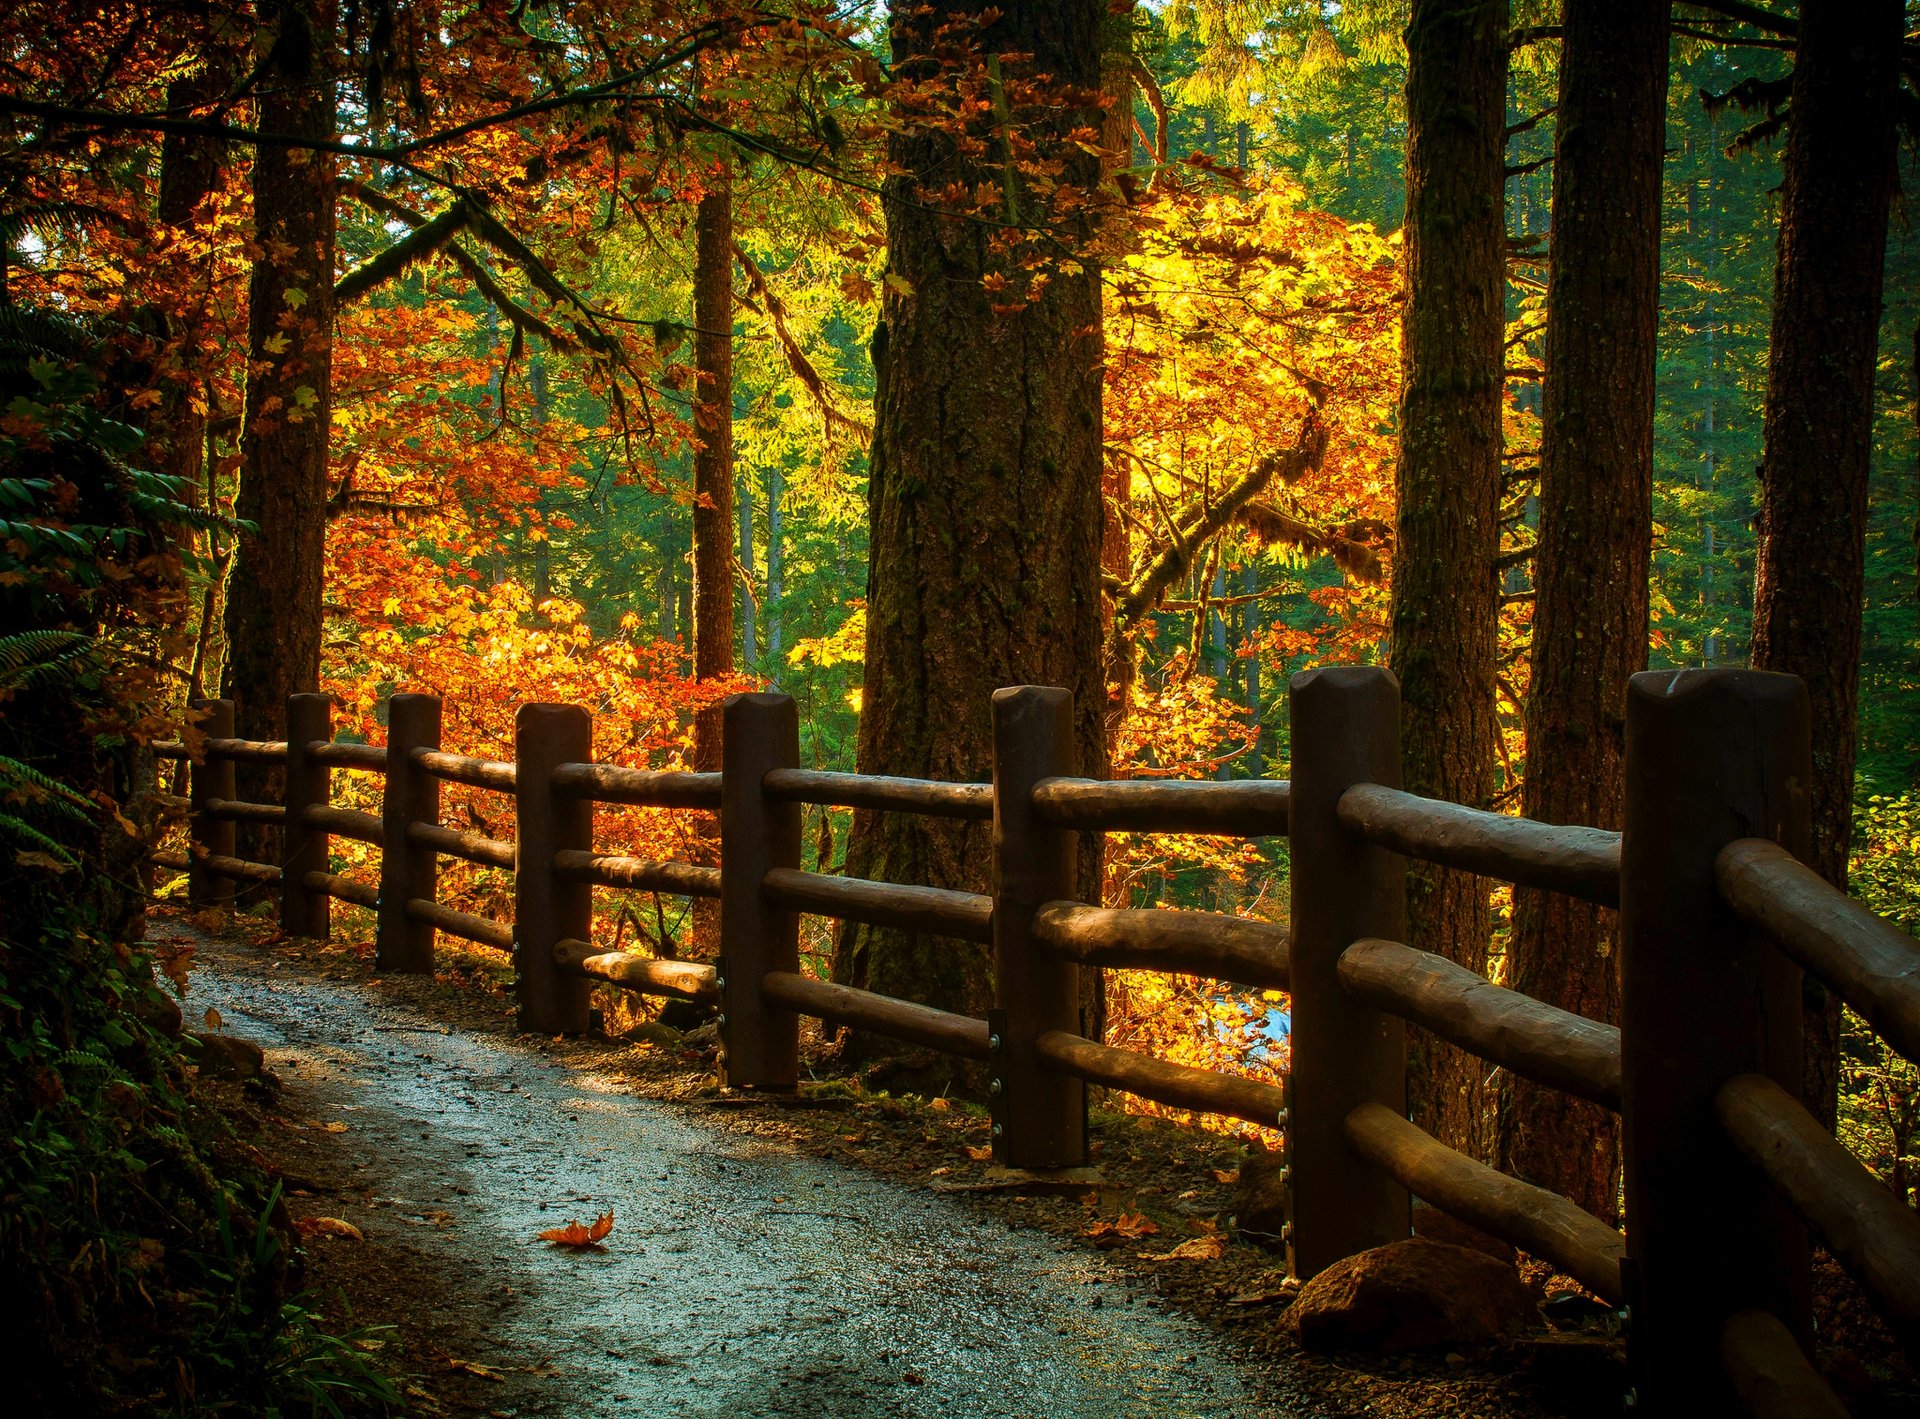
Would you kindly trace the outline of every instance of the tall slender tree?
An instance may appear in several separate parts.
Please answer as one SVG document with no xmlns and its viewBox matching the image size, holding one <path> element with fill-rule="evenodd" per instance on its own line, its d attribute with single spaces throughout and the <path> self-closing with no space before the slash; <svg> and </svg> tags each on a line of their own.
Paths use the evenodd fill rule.
<svg viewBox="0 0 1920 1419">
<path fill-rule="evenodd" d="M 903 107 L 884 198 L 890 248 L 883 307 L 871 348 L 876 377 L 865 677 L 857 756 L 860 772 L 981 781 L 990 770 L 992 690 L 1022 683 L 1068 687 L 1076 697 L 1076 742 L 1084 770 L 1103 766 L 1100 565 L 1102 535 L 1100 301 L 1096 271 L 1084 260 L 1059 261 L 1041 287 L 1028 286 L 1009 234 L 1041 224 L 1070 245 L 1085 214 L 1027 179 L 1034 167 L 1014 159 L 1012 129 L 1081 193 L 1098 188 L 1100 163 L 1068 138 L 1075 129 L 1100 130 L 1101 0 L 936 0 L 890 12 L 895 73 L 936 98 L 965 86 L 987 104 L 937 116 Z M 977 1013 L 991 1000 L 985 952 L 925 935 L 848 928 L 836 946 L 835 977 L 895 995 Z M 989 884 L 986 826 L 903 815 L 855 814 L 846 870 L 863 877 L 983 891 Z M 940 194 L 984 190 L 997 195 L 992 213 L 954 213 Z M 1097 869 L 1082 886 L 1097 892 Z"/>
<path fill-rule="evenodd" d="M 1752 655 L 1755 668 L 1793 673 L 1805 680 L 1812 703 L 1814 732 L 1813 830 L 1815 866 L 1835 886 L 1846 882 L 1858 725 L 1858 698 L 1875 370 L 1889 210 L 1895 178 L 1895 127 L 1903 17 L 1903 0 L 1804 0 L 1801 11 L 1789 111 L 1761 470 L 1761 524 Z M 1810 1002 L 1806 1090 L 1809 1107 L 1831 1122 L 1837 1084 L 1839 1006 L 1822 993 Z"/>
<path fill-rule="evenodd" d="M 1628 678 L 1647 664 L 1654 402 L 1668 54 L 1668 0 L 1566 0 L 1557 115 L 1542 423 L 1541 479 L 1524 813 L 1542 821 L 1618 827 L 1622 810 L 1625 700 Z M 1607 1218 L 1617 1211 L 1620 1145 L 1612 1115 L 1560 1092 L 1515 1079 L 1502 1115 L 1502 1155 L 1508 1167 Z M 1619 1008 L 1614 913 L 1558 894 L 1520 891 L 1508 981 L 1517 990 L 1592 1018 L 1611 1021 Z"/>
<path fill-rule="evenodd" d="M 695 215 L 694 326 L 696 386 L 692 532 L 692 642 L 695 679 L 723 678 L 734 671 L 733 436 L 733 266 L 731 154 L 723 152 L 703 172 L 704 187 Z M 695 716 L 693 758 L 697 771 L 718 771 L 722 765 L 721 709 L 717 704 Z M 711 901 L 696 901 L 694 913 L 695 950 L 704 955 L 718 951 L 719 905 Z M 716 833 L 709 825 L 704 855 L 717 864 L 719 848 Z"/>
<path fill-rule="evenodd" d="M 227 688 L 236 702 L 237 730 L 244 738 L 283 739 L 287 696 L 317 690 L 321 646 L 335 276 L 335 158 L 319 149 L 263 143 L 255 148 L 252 178 L 257 255 L 249 283 L 248 360 L 237 515 L 258 529 L 240 539 L 228 607 Z M 258 127 L 266 132 L 325 144 L 336 136 L 336 0 L 262 0 L 259 12 L 264 53 L 258 67 Z M 242 765 L 242 797 L 276 802 L 264 770 Z"/>
<path fill-rule="evenodd" d="M 1402 684 L 1405 782 L 1415 792 L 1486 807 L 1494 789 L 1499 527 L 1504 369 L 1505 225 L 1503 208 L 1508 0 L 1414 0 L 1407 36 L 1406 273 L 1396 548 L 1392 589 L 1390 665 Z M 1487 1156 L 1490 1145 L 1480 1064 L 1430 1035 L 1415 1034 L 1410 1045 L 1409 1097 L 1416 1122 L 1474 1156 Z M 1487 883 L 1460 872 L 1421 867 L 1410 876 L 1408 902 L 1412 943 L 1484 972 L 1491 934 Z"/>
</svg>

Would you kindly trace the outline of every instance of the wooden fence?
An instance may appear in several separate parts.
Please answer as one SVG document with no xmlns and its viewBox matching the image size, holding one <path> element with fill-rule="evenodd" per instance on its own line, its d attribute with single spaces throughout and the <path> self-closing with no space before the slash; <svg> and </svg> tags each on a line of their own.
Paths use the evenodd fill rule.
<svg viewBox="0 0 1920 1419">
<path fill-rule="evenodd" d="M 1544 824 L 1423 798 L 1400 790 L 1398 684 L 1382 669 L 1341 666 L 1302 673 L 1291 683 L 1292 782 L 1105 782 L 1078 776 L 1067 692 L 1023 686 L 993 696 L 993 783 L 944 783 L 802 770 L 794 702 L 777 694 L 738 695 L 726 703 L 722 773 L 646 772 L 591 762 L 591 720 L 581 707 L 535 703 L 519 710 L 514 763 L 442 753 L 436 698 L 395 694 L 386 747 L 333 742 L 326 698 L 294 696 L 286 744 L 235 740 L 230 702 L 208 704 L 190 794 L 189 900 L 200 906 L 230 901 L 234 882 L 278 883 L 284 929 L 324 937 L 334 897 L 374 909 L 380 970 L 430 970 L 436 931 L 513 952 L 522 1027 L 548 1033 L 585 1030 L 595 982 L 717 1004 L 728 1087 L 786 1091 L 798 1083 L 798 1016 L 810 1015 L 988 1064 L 995 1160 L 1018 1169 L 1054 1169 L 1086 1163 L 1086 1083 L 1282 1129 L 1292 1204 L 1284 1236 L 1296 1275 L 1409 1235 L 1411 1194 L 1552 1263 L 1626 1314 L 1634 1405 L 1660 1413 L 1739 1406 L 1764 1416 L 1844 1414 L 1811 1365 L 1809 1231 L 1848 1269 L 1903 1338 L 1920 1340 L 1920 1218 L 1870 1175 L 1798 1102 L 1803 970 L 1823 981 L 1908 1059 L 1920 1059 L 1920 945 L 1807 870 L 1810 712 L 1797 679 L 1740 670 L 1636 675 L 1628 699 L 1625 833 Z M 1493 1064 L 1620 1112 L 1625 1146 L 1626 1236 L 1565 1199 L 1448 1149 L 1406 1119 L 1404 1022 L 1424 1027 Z M 1621 925 L 1622 1027 L 1562 1012 L 1404 943 L 1403 880 L 1410 857 L 1619 908 Z M 1187 974 L 1291 992 L 1290 1070 L 1280 1085 L 1202 1071 L 1115 1048 L 1080 1034 L 1080 972 L 1112 965 Z M 1073 900 L 1077 833 L 1147 831 L 1290 838 L 1291 928 L 1203 912 L 1098 908 Z M 984 1021 L 812 978 L 799 969 L 798 914 L 807 912 L 991 945 L 997 1006 Z M 802 804 L 992 821 L 993 894 L 839 878 L 801 869 Z M 720 898 L 721 959 L 709 965 L 602 952 L 590 944 L 594 887 Z M 723 869 L 596 853 L 590 832 L 594 802 L 718 812 Z M 515 870 L 514 922 L 487 921 L 434 900 L 439 855 Z M 513 795 L 518 829 L 512 844 L 440 824 L 442 781 Z M 239 760 L 285 764 L 283 804 L 235 802 L 233 765 Z M 333 835 L 382 848 L 377 891 L 328 871 Z M 331 806 L 332 770 L 383 775 L 380 816 Z M 274 823 L 285 833 L 279 866 L 234 857 L 236 822 Z"/>
</svg>

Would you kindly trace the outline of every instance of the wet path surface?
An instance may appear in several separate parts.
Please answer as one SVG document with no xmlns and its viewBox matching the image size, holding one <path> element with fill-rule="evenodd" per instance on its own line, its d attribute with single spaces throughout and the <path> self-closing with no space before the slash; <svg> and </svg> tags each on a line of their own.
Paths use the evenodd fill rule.
<svg viewBox="0 0 1920 1419">
<path fill-rule="evenodd" d="M 194 970 L 189 1018 L 214 1005 L 230 1030 L 261 1043 L 272 1067 L 315 1117 L 345 1123 L 380 1190 L 381 1215 L 420 1230 L 420 1244 L 449 1249 L 486 1280 L 487 1335 L 495 1349 L 472 1359 L 548 1379 L 514 1387 L 510 1414 L 743 1416 L 998 1416 L 1055 1419 L 1293 1414 L 1258 1394 L 1216 1337 L 1183 1317 L 1165 1312 L 1100 1258 L 978 1216 L 954 1201 L 703 1122 L 696 1111 L 630 1096 L 618 1082 L 567 1068 L 526 1044 L 463 1035 L 382 998 L 377 987 L 240 961 L 216 950 Z M 568 1253 L 534 1241 L 537 1231 L 612 1209 L 618 1220 L 604 1252 Z"/>
</svg>

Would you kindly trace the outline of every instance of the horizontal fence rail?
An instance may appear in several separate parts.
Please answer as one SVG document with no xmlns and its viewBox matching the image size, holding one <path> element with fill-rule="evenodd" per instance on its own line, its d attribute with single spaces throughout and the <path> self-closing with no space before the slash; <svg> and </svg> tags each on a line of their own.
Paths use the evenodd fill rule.
<svg viewBox="0 0 1920 1419">
<path fill-rule="evenodd" d="M 1621 834 L 1593 828 L 1549 825 L 1428 798 L 1376 784 L 1361 784 L 1347 789 L 1337 804 L 1340 823 L 1365 841 L 1414 858 L 1526 886 L 1544 888 L 1608 906 L 1618 906 Z"/>
<path fill-rule="evenodd" d="M 1221 782 L 1154 780 L 1119 781 L 1056 777 L 1037 782 L 1033 791 L 1034 810 L 1043 821 L 1059 827 L 1083 831 L 1120 831 L 1250 837 L 1287 835 L 1289 823 L 1290 786 L 1287 782 L 1256 780 Z"/>
<path fill-rule="evenodd" d="M 784 868 L 768 871 L 763 880 L 763 894 L 770 903 L 793 910 L 983 943 L 992 942 L 992 899 L 988 895 L 851 879 Z"/>
<path fill-rule="evenodd" d="M 551 781 L 556 792 L 597 802 L 669 808 L 719 809 L 722 778 L 719 774 L 672 771 L 646 771 L 595 763 L 564 763 L 554 769 Z"/>
<path fill-rule="evenodd" d="M 1767 934 L 1786 954 L 1832 988 L 1907 1059 L 1920 1061 L 1920 954 L 1912 937 L 1849 898 L 1777 845 L 1760 839 L 1744 839 L 1728 845 L 1715 861 L 1716 878 L 1729 906 L 1745 921 Z"/>
<path fill-rule="evenodd" d="M 631 856 L 598 854 L 589 850 L 564 850 L 555 854 L 554 870 L 561 879 L 612 888 L 649 891 L 692 897 L 717 898 L 721 891 L 720 869 L 675 861 L 656 861 Z"/>
<path fill-rule="evenodd" d="M 1339 957 L 1339 981 L 1353 997 L 1423 1027 L 1495 1065 L 1617 1111 L 1621 1108 L 1621 1031 L 1495 985 L 1482 976 L 1445 958 L 1395 942 L 1374 939 L 1355 943 Z"/>
<path fill-rule="evenodd" d="M 776 801 L 902 812 L 923 816 L 990 820 L 993 813 L 993 785 L 981 783 L 952 783 L 906 778 L 794 769 L 775 769 L 764 775 L 763 788 L 768 797 Z"/>
<path fill-rule="evenodd" d="M 1802 969 L 1835 991 L 1906 1057 L 1920 1056 L 1920 945 L 1804 867 L 1808 741 L 1805 694 L 1791 678 L 1721 670 L 1636 676 L 1628 704 L 1626 831 L 1538 823 L 1421 797 L 1400 789 L 1398 685 L 1377 668 L 1335 667 L 1295 676 L 1291 692 L 1293 781 L 1106 781 L 1078 776 L 1066 692 L 1025 687 L 994 695 L 993 783 L 948 783 L 800 769 L 796 710 L 784 695 L 737 695 L 724 706 L 723 771 L 644 770 L 591 762 L 592 720 L 578 706 L 523 705 L 511 763 L 442 751 L 438 700 L 402 692 L 389 701 L 387 746 L 335 741 L 324 697 L 292 697 L 286 742 L 236 739 L 230 702 L 197 703 L 198 733 L 152 746 L 155 758 L 188 761 L 188 795 L 148 794 L 160 815 L 188 821 L 188 853 L 153 852 L 153 863 L 186 872 L 195 906 L 277 884 L 287 934 L 325 936 L 333 899 L 373 910 L 380 970 L 431 970 L 436 932 L 514 954 L 521 1027 L 551 1034 L 586 1029 L 588 991 L 604 985 L 716 1008 L 723 1082 L 734 1088 L 794 1088 L 802 1015 L 985 1065 L 997 1163 L 1043 1170 L 1086 1162 L 1086 1085 L 1280 1130 L 1290 1205 L 1284 1236 L 1297 1275 L 1408 1234 L 1411 1196 L 1551 1263 L 1611 1305 L 1634 1304 L 1629 1356 L 1637 1388 L 1666 1402 L 1719 1391 L 1757 1415 L 1842 1413 L 1805 1355 L 1806 1228 L 1826 1245 L 1908 1343 L 1920 1343 L 1920 1221 L 1797 1102 L 1798 1046 L 1769 1023 L 1797 1019 Z M 1561 1197 L 1451 1149 L 1406 1118 L 1404 1024 L 1419 1026 L 1495 1066 L 1620 1113 L 1628 1145 L 1626 1234 Z M 1406 943 L 1401 883 L 1414 859 L 1621 909 L 1622 1025 L 1581 1018 Z M 1080 970 L 1116 967 L 1176 974 L 1289 994 L 1288 1072 L 1283 1084 L 1182 1065 L 1079 1034 Z M 1289 923 L 1198 911 L 1099 907 L 1075 900 L 1077 834 L 1103 831 L 1289 838 Z M 803 804 L 994 823 L 991 893 L 872 881 L 801 870 Z M 994 1006 L 985 1020 L 814 977 L 799 968 L 797 921 L 804 912 L 991 950 Z M 719 899 L 721 960 L 685 962 L 593 943 L 595 888 Z M 653 860 L 595 849 L 593 804 L 719 813 L 720 866 Z M 494 921 L 438 900 L 440 858 L 513 872 L 513 921 Z M 513 841 L 443 825 L 439 790 L 447 782 L 514 796 Z M 283 803 L 245 803 L 234 792 L 235 763 L 285 764 Z M 334 837 L 379 846 L 379 886 L 331 871 Z M 380 775 L 378 814 L 332 804 L 330 771 Z M 235 850 L 237 824 L 282 840 L 281 862 L 248 861 Z"/>
<path fill-rule="evenodd" d="M 1242 985 L 1284 991 L 1290 986 L 1288 933 L 1283 926 L 1251 919 L 1194 911 L 1093 907 L 1071 902 L 1052 902 L 1041 907 L 1034 917 L 1034 937 L 1044 948 L 1086 964 L 1190 974 Z"/>
</svg>

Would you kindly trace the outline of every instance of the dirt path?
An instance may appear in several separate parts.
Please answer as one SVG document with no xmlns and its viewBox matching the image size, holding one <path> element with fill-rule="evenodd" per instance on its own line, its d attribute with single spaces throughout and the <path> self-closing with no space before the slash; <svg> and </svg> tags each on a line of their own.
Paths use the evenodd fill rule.
<svg viewBox="0 0 1920 1419">
<path fill-rule="evenodd" d="M 1259 1416 L 1300 1412 L 1235 1361 L 1224 1341 L 1159 1304 L 1105 1259 L 971 1213 L 954 1201 L 767 1140 L 708 1125 L 688 1111 L 630 1095 L 618 1081 L 568 1068 L 527 1044 L 466 1035 L 395 1002 L 365 980 L 322 978 L 308 966 L 212 939 L 201 944 L 187 1003 L 190 1020 L 214 1006 L 228 1031 L 257 1040 L 286 1089 L 274 1126 L 320 1176 L 295 1178 L 294 1215 L 342 1217 L 366 1240 L 315 1238 L 317 1285 L 342 1265 L 361 1272 L 362 1306 L 406 1313 L 412 1335 L 399 1368 L 414 1373 L 417 1399 L 504 1414 L 755 1416 Z M 604 1252 L 568 1253 L 535 1241 L 538 1230 L 610 1210 L 618 1217 Z M 446 1372 L 463 1377 L 449 1398 Z"/>
</svg>

